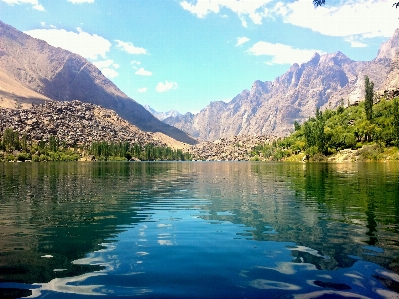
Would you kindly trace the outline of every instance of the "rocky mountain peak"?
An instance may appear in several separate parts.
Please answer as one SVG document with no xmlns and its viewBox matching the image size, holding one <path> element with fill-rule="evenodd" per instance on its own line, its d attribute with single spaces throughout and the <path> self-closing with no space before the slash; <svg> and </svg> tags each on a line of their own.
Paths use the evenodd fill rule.
<svg viewBox="0 0 399 299">
<path fill-rule="evenodd" d="M 321 56 L 320 63 L 322 65 L 328 65 L 333 66 L 331 65 L 341 66 L 345 63 L 349 63 L 353 61 L 352 60 L 346 56 L 346 55 L 339 51 L 337 51 L 337 52 L 329 54 L 325 54 Z"/>
<path fill-rule="evenodd" d="M 290 67 L 289 72 L 293 72 L 297 71 L 300 67 L 298 63 L 295 63 Z"/>
<path fill-rule="evenodd" d="M 270 88 L 271 84 L 271 82 L 263 82 L 259 80 L 256 80 L 253 84 L 250 92 L 251 94 L 264 93 L 268 92 Z"/>
<path fill-rule="evenodd" d="M 317 65 L 319 62 L 320 61 L 320 57 L 321 57 L 319 53 L 315 52 L 311 59 L 305 64 L 310 65 Z"/>
<path fill-rule="evenodd" d="M 386 59 L 391 60 L 399 53 L 399 28 L 397 29 L 396 29 L 392 37 L 381 45 L 376 58 L 374 59 L 377 60 L 382 60 Z"/>
</svg>

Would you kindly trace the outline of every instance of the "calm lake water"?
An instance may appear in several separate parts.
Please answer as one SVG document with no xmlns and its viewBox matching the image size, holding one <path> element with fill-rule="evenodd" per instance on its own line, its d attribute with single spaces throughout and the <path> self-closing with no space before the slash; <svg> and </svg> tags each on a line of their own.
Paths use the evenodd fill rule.
<svg viewBox="0 0 399 299">
<path fill-rule="evenodd" d="M 81 163 L 0 163 L 0 298 L 100 298 L 107 297 L 174 298 L 399 298 L 399 163 L 298 164 L 282 163 L 232 162 L 105 162 Z"/>
</svg>

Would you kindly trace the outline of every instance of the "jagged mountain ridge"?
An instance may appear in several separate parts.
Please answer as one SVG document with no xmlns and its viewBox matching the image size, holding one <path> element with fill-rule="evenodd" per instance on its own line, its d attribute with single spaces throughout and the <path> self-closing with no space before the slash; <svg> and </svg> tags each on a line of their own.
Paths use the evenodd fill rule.
<svg viewBox="0 0 399 299">
<path fill-rule="evenodd" d="M 148 105 L 146 104 L 142 106 L 153 115 L 153 116 L 162 121 L 167 118 L 170 117 L 177 117 L 181 115 L 177 110 L 170 110 L 166 112 L 159 112 L 154 109 Z"/>
<path fill-rule="evenodd" d="M 0 106 L 2 101 L 8 100 L 8 104 L 15 103 L 20 106 L 34 101 L 40 103 L 48 100 L 65 101 L 77 100 L 88 103 L 92 103 L 113 110 L 125 119 L 142 130 L 148 132 L 158 132 L 163 133 L 177 140 L 190 144 L 196 144 L 195 140 L 182 131 L 162 122 L 157 119 L 143 107 L 125 94 L 108 79 L 104 76 L 98 68 L 82 57 L 69 51 L 51 46 L 44 41 L 33 38 L 0 21 L 0 75 Z"/>
<path fill-rule="evenodd" d="M 199 140 L 210 141 L 237 135 L 256 135 L 283 136 L 289 134 L 293 129 L 293 121 L 302 121 L 314 115 L 316 107 L 336 107 L 343 98 L 345 104 L 360 101 L 364 96 L 364 76 L 367 75 L 375 83 L 375 90 L 380 90 L 398 87 L 399 81 L 399 30 L 396 31 L 392 38 L 386 42 L 382 44 L 377 56 L 373 61 L 363 62 L 354 61 L 340 52 L 322 55 L 316 53 L 308 62 L 301 64 L 293 64 L 286 73 L 278 77 L 273 82 L 254 81 L 251 90 L 245 90 L 235 97 L 229 103 L 219 102 L 213 102 L 195 115 L 188 113 L 182 116 L 168 118 L 163 121 L 169 124 L 178 127 Z"/>
</svg>

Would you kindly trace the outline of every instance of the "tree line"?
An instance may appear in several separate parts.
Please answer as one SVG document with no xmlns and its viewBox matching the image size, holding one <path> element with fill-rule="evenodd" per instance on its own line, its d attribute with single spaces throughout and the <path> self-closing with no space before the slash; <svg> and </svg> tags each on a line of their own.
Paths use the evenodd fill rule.
<svg viewBox="0 0 399 299">
<path fill-rule="evenodd" d="M 115 160 L 119 161 L 132 159 L 146 161 L 173 160 L 191 160 L 190 154 L 184 152 L 180 149 L 175 150 L 169 147 L 165 147 L 155 146 L 151 144 L 143 145 L 126 142 L 109 142 L 105 141 L 97 142 L 85 146 L 81 145 L 73 147 L 68 146 L 55 135 L 51 135 L 38 141 L 33 141 L 28 134 L 21 134 L 17 131 L 11 128 L 7 128 L 0 133 L 0 161 L 32 161 L 36 162 L 43 161 L 76 161 L 85 155 L 92 155 L 93 159 L 106 161 Z"/>
<path fill-rule="evenodd" d="M 155 146 L 152 144 L 148 144 L 143 146 L 139 144 L 131 144 L 128 142 L 121 142 L 117 143 L 113 142 L 101 141 L 103 142 L 94 142 L 90 147 L 88 152 L 95 157 L 100 160 L 112 160 L 122 158 L 129 160 L 133 158 L 144 161 L 167 161 L 178 160 L 182 161 L 191 160 L 190 156 L 187 152 L 183 152 L 180 148 L 175 150 L 169 147 L 165 147 Z"/>
</svg>

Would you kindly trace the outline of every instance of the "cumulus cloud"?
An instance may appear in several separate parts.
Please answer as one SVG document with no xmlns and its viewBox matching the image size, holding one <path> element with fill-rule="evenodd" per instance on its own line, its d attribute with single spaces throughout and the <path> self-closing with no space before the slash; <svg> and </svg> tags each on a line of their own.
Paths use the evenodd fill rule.
<svg viewBox="0 0 399 299">
<path fill-rule="evenodd" d="M 32 8 L 41 11 L 45 11 L 44 6 L 40 4 L 38 0 L 0 0 L 3 2 L 7 3 L 8 5 L 21 4 L 28 4 L 32 5 Z"/>
<path fill-rule="evenodd" d="M 143 68 L 139 68 L 135 73 L 136 75 L 147 76 L 152 76 L 152 72 L 148 71 Z"/>
<path fill-rule="evenodd" d="M 159 82 L 156 87 L 156 91 L 159 92 L 164 92 L 170 90 L 177 89 L 178 86 L 176 82 L 170 82 L 166 81 L 163 83 L 164 82 Z"/>
<path fill-rule="evenodd" d="M 236 46 L 240 46 L 249 41 L 250 39 L 246 37 L 238 37 L 237 40 Z"/>
<path fill-rule="evenodd" d="M 247 52 L 252 55 L 259 56 L 269 56 L 272 58 L 265 63 L 270 64 L 291 64 L 298 63 L 298 64 L 309 61 L 316 51 L 320 54 L 324 54 L 324 52 L 319 50 L 309 49 L 296 49 L 291 47 L 291 46 L 278 43 L 274 44 L 268 42 L 260 41 L 252 46 Z"/>
<path fill-rule="evenodd" d="M 115 70 L 119 68 L 119 65 L 112 60 L 110 59 L 106 59 L 108 60 L 105 60 L 93 62 L 93 64 L 99 68 L 104 75 L 105 76 L 111 79 L 116 77 L 119 76 L 119 73 Z"/>
<path fill-rule="evenodd" d="M 393 9 L 388 1 L 364 0 L 359 1 L 347 0 L 336 5 L 319 7 L 315 9 L 313 5 L 309 5 L 309 0 L 299 0 L 289 3 L 280 5 L 280 10 L 276 13 L 281 16 L 286 23 L 310 29 L 314 31 L 328 36 L 349 37 L 359 35 L 366 37 L 391 37 L 398 24 L 392 20 L 397 20 L 397 10 Z"/>
<path fill-rule="evenodd" d="M 356 38 L 352 36 L 350 37 L 344 38 L 345 41 L 351 44 L 351 47 L 356 48 L 367 47 L 367 44 L 363 43 L 358 40 L 356 40 Z"/>
<path fill-rule="evenodd" d="M 106 58 L 106 54 L 110 51 L 111 44 L 108 40 L 96 34 L 91 34 L 84 32 L 81 28 L 77 28 L 77 32 L 69 31 L 62 29 L 36 29 L 23 32 L 35 38 L 44 40 L 53 46 L 62 48 L 78 54 L 86 58 L 94 60 L 98 59 L 99 57 Z"/>
<path fill-rule="evenodd" d="M 149 89 L 147 88 L 140 88 L 139 87 L 138 92 L 143 93 L 147 91 Z"/>
<path fill-rule="evenodd" d="M 374 37 L 390 37 L 397 27 L 397 23 L 393 21 L 397 19 L 397 12 L 388 1 L 368 0 L 343 0 L 338 3 L 334 3 L 330 6 L 328 0 L 325 6 L 315 8 L 310 0 L 285 1 L 273 0 L 245 0 L 237 1 L 215 0 L 185 0 L 180 2 L 181 7 L 200 18 L 202 18 L 211 13 L 220 14 L 222 8 L 230 10 L 240 18 L 244 27 L 248 27 L 248 20 L 251 20 L 253 24 L 262 24 L 262 20 L 266 18 L 276 19 L 281 18 L 283 22 L 315 31 L 327 36 L 348 37 L 359 35 L 369 38 Z"/>
<path fill-rule="evenodd" d="M 115 40 L 117 43 L 117 47 L 122 50 L 128 53 L 129 54 L 148 54 L 146 49 L 139 47 L 134 46 L 131 42 L 126 42 L 119 40 Z"/>
<path fill-rule="evenodd" d="M 70 2 L 74 4 L 89 3 L 94 3 L 94 0 L 68 0 L 68 2 Z"/>
<path fill-rule="evenodd" d="M 212 13 L 219 13 L 221 8 L 225 8 L 229 9 L 238 15 L 241 20 L 244 27 L 247 27 L 247 19 L 249 18 L 253 23 L 258 24 L 262 24 L 262 19 L 270 15 L 270 10 L 266 5 L 274 0 L 259 0 L 255 1 L 251 0 L 231 1 L 221 0 L 188 0 L 190 1 L 185 0 L 185 1 L 180 2 L 181 7 L 186 10 L 190 12 L 200 18 L 204 18 L 207 14 Z"/>
<path fill-rule="evenodd" d="M 119 74 L 115 69 L 111 68 L 105 68 L 101 69 L 101 71 L 105 77 L 109 78 L 110 79 L 114 78 L 118 76 L 119 76 Z"/>
</svg>

